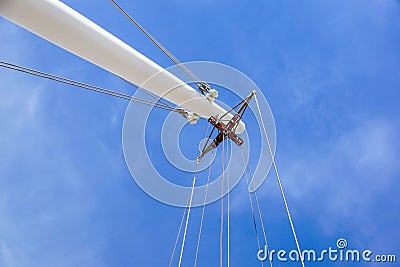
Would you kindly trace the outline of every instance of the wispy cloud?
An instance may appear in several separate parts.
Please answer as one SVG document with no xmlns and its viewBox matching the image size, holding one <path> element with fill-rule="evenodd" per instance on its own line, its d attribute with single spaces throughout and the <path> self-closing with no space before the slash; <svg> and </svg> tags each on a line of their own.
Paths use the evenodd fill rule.
<svg viewBox="0 0 400 267">
<path fill-rule="evenodd" d="M 76 147 L 71 147 L 66 136 L 70 135 L 57 125 L 48 125 L 50 114 L 47 94 L 52 88 L 46 81 L 25 76 L 2 68 L 0 74 L 0 131 L 0 178 L 0 265 L 6 267 L 39 266 L 74 266 L 78 261 L 88 266 L 101 266 L 102 243 L 86 234 L 79 225 L 91 224 L 89 217 L 96 203 L 87 183 L 86 169 L 76 165 L 77 160 L 74 155 Z M 3 40 L 13 40 L 0 43 L 1 59 L 22 64 L 37 63 L 30 47 L 29 40 L 21 29 L 1 19 L 0 26 Z M 65 257 L 67 251 L 71 251 L 69 256 Z M 64 234 L 69 231 L 70 237 Z M 79 251 L 73 252 L 77 246 Z"/>
<path fill-rule="evenodd" d="M 379 229 L 380 223 L 375 218 L 377 212 L 382 221 L 391 221 L 392 213 L 387 209 L 376 210 L 378 201 L 382 202 L 393 198 L 386 195 L 390 188 L 398 186 L 396 174 L 400 170 L 396 160 L 399 156 L 399 143 L 396 139 L 397 125 L 386 119 L 376 118 L 366 120 L 352 130 L 335 139 L 320 146 L 317 153 L 311 151 L 310 149 L 304 153 L 302 157 L 290 158 L 280 165 L 289 197 L 299 203 L 308 203 L 296 205 L 319 219 L 320 226 L 328 236 L 345 231 L 354 231 L 355 239 L 362 243 L 372 238 L 376 240 L 375 245 L 382 244 L 385 239 L 387 247 L 391 242 L 393 227 L 388 225 L 386 229 Z"/>
</svg>

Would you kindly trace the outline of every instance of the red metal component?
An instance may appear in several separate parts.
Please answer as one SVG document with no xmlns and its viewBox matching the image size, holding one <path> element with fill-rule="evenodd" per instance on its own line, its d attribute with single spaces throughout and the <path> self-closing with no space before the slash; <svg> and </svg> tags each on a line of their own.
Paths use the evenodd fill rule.
<svg viewBox="0 0 400 267">
<path fill-rule="evenodd" d="M 199 160 L 206 154 L 213 149 L 214 149 L 227 138 L 231 139 L 234 143 L 240 146 L 243 144 L 244 140 L 237 136 L 235 132 L 237 127 L 252 97 L 255 93 L 254 90 L 248 97 L 238 104 L 227 113 L 221 116 L 220 120 L 211 116 L 208 120 L 219 132 L 218 134 L 210 144 L 204 148 L 197 160 Z M 221 119 L 232 110 L 234 110 L 238 106 L 242 103 L 242 105 L 233 117 L 231 118 L 227 124 L 223 123 Z M 211 137 L 212 132 L 209 136 Z"/>
<path fill-rule="evenodd" d="M 218 121 L 215 117 L 211 117 L 207 120 L 220 131 L 220 133 L 221 137 L 217 139 L 221 139 L 220 141 L 222 142 L 224 138 L 222 140 L 221 136 L 225 135 L 225 136 L 229 138 L 240 147 L 243 143 L 243 140 L 234 133 L 233 131 L 235 127 L 240 120 L 240 115 L 236 114 L 228 123 L 226 126 L 223 122 Z"/>
</svg>

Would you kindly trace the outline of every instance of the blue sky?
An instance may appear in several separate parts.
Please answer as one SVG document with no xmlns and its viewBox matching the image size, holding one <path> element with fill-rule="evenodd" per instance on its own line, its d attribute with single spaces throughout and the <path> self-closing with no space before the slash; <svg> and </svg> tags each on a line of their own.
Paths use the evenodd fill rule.
<svg viewBox="0 0 400 267">
<path fill-rule="evenodd" d="M 399 104 L 400 72 L 400 2 L 387 0 L 355 1 L 232 1 L 219 0 L 193 1 L 172 0 L 168 1 L 121 1 L 120 4 L 182 61 L 204 60 L 220 62 L 235 67 L 253 79 L 266 96 L 273 112 L 277 130 L 277 148 L 276 157 L 302 249 L 323 249 L 335 246 L 337 238 L 346 238 L 350 248 L 400 256 L 399 207 L 400 109 Z M 146 195 L 134 182 L 125 164 L 121 141 L 122 124 L 127 103 L 121 100 L 77 89 L 0 69 L 0 163 L 0 266 L 166 266 L 169 261 L 182 210 L 158 202 Z M 131 88 L 112 75 L 43 40 L 1 18 L 0 23 L 0 59 L 124 92 L 131 92 Z M 65 2 L 163 66 L 170 66 L 168 59 L 142 34 L 117 13 L 107 1 L 82 1 L 70 0 Z M 257 251 L 245 186 L 242 182 L 232 193 L 231 229 L 232 233 L 231 266 L 259 266 L 256 257 Z M 258 192 L 271 248 L 291 250 L 295 247 L 275 176 L 270 175 Z M 218 265 L 219 205 L 213 203 L 207 210 L 198 266 L 214 266 Z M 195 209 L 189 231 L 184 266 L 191 266 L 200 211 Z M 343 262 L 310 263 L 306 266 L 342 266 Z M 358 263 L 353 266 L 396 266 L 389 263 Z M 275 262 L 274 266 L 295 266 L 291 263 Z"/>
</svg>

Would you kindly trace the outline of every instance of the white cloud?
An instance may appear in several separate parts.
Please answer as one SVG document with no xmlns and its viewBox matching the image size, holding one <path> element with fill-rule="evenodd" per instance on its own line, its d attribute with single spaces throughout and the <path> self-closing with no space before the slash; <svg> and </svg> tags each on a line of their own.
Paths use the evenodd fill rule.
<svg viewBox="0 0 400 267">
<path fill-rule="evenodd" d="M 369 119 L 359 124 L 355 129 L 319 147 L 314 147 L 305 152 L 301 158 L 290 158 L 281 165 L 282 175 L 288 198 L 295 202 L 295 206 L 312 215 L 324 231 L 324 235 L 335 235 L 344 231 L 350 231 L 356 236 L 354 241 L 364 245 L 367 240 L 374 240 L 374 245 L 385 244 L 389 246 L 394 241 L 388 239 L 393 229 L 393 215 L 383 212 L 378 215 L 380 219 L 386 218 L 387 228 L 381 229 L 380 224 L 376 219 L 377 214 L 376 203 L 384 198 L 390 199 L 389 189 L 395 187 L 399 167 L 396 161 L 400 156 L 398 152 L 399 143 L 396 139 L 397 128 L 395 124 L 385 119 Z"/>
<path fill-rule="evenodd" d="M 0 265 L 6 267 L 37 266 L 76 266 L 78 262 L 86 266 L 102 266 L 100 262 L 103 244 L 91 235 L 87 236 L 85 227 L 93 224 L 90 217 L 97 204 L 94 194 L 89 185 L 87 167 L 78 165 L 77 152 L 78 146 L 71 146 L 68 131 L 64 131 L 63 123 L 56 125 L 46 124 L 54 113 L 50 108 L 48 95 L 53 85 L 42 80 L 1 68 L 0 73 L 0 133 L 0 219 Z M 8 22 L 0 20 L 0 31 L 7 42 L 0 42 L 1 59 L 28 66 L 32 63 L 40 64 L 41 60 L 37 61 L 32 48 L 35 44 L 30 44 L 26 32 Z M 76 250 L 80 251 L 67 256 L 67 252 Z M 61 110 L 58 116 L 62 116 Z"/>
<path fill-rule="evenodd" d="M 378 218 L 387 222 L 387 229 L 381 229 L 381 223 L 376 220 L 377 212 L 376 207 L 377 203 L 384 198 L 391 198 L 387 195 L 391 188 L 395 188 L 399 167 L 396 161 L 399 157 L 399 143 L 396 139 L 397 125 L 390 120 L 378 118 L 369 118 L 342 135 L 317 146 L 310 147 L 299 156 L 292 156 L 288 153 L 284 155 L 280 153 L 285 159 L 277 162 L 285 192 L 292 214 L 297 220 L 300 213 L 311 215 L 313 220 L 320 228 L 322 236 L 336 236 L 344 232 L 353 234 L 350 241 L 353 246 L 365 247 L 366 241 L 372 248 L 393 248 L 395 243 L 392 238 L 393 234 L 393 228 L 396 223 L 394 214 L 381 211 Z M 274 221 L 285 219 L 282 200 L 275 175 L 271 173 L 258 193 L 265 222 L 269 225 Z M 244 213 L 249 211 L 249 201 L 244 187 L 240 186 L 232 196 L 232 213 Z"/>
<path fill-rule="evenodd" d="M 0 265 L 6 267 L 11 267 L 15 266 L 13 262 L 12 255 L 10 250 L 7 245 L 3 242 L 1 242 L 0 245 Z"/>
</svg>

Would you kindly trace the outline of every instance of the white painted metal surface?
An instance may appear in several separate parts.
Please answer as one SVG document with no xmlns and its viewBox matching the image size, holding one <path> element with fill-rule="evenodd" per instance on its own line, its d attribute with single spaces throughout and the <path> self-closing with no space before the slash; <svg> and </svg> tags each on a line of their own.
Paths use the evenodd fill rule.
<svg viewBox="0 0 400 267">
<path fill-rule="evenodd" d="M 20 26 L 80 57 L 135 84 L 141 85 L 145 83 L 144 88 L 202 117 L 206 118 L 227 112 L 223 108 L 208 99 L 186 84 L 181 80 L 116 37 L 65 4 L 57 0 L 0 0 L 0 15 Z M 239 134 L 244 131 L 245 126 L 242 121 L 237 130 Z M 146 80 L 158 73 L 148 83 Z"/>
</svg>

